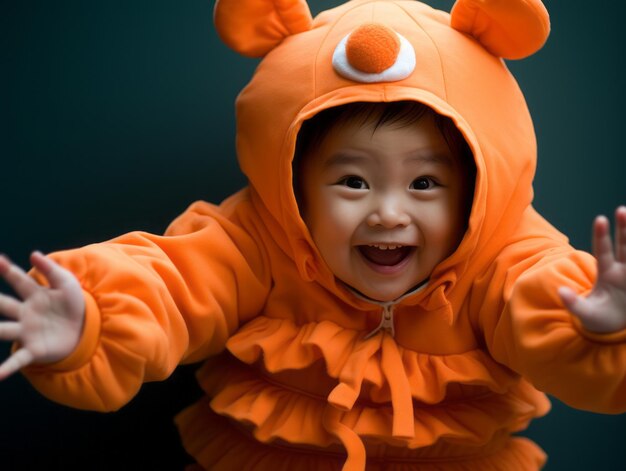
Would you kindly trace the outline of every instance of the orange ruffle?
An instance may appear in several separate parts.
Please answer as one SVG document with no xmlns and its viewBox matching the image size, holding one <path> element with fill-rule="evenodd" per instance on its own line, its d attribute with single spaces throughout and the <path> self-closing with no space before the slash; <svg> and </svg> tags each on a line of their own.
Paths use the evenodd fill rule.
<svg viewBox="0 0 626 471">
<path fill-rule="evenodd" d="M 455 443 L 469 445 L 486 445 L 500 431 L 513 432 L 523 429 L 531 419 L 547 411 L 547 400 L 527 383 L 522 381 L 506 394 L 488 394 L 465 400 L 414 408 L 411 424 L 415 433 L 410 437 L 393 437 L 393 420 L 394 412 L 392 406 L 357 401 L 350 410 L 336 412 L 334 420 L 348 427 L 358 436 L 389 445 L 414 449 L 431 446 L 442 438 Z M 327 416 L 330 406 L 324 396 L 317 396 L 277 384 L 251 367 L 242 364 L 234 359 L 222 358 L 208 361 L 198 374 L 200 384 L 211 399 L 211 406 L 214 411 L 249 426 L 256 440 L 268 443 L 276 441 L 325 447 L 339 444 L 336 437 L 329 432 L 322 419 Z"/>
<path fill-rule="evenodd" d="M 235 428 L 231 421 L 214 413 L 211 408 L 207 397 L 184 411 L 175 418 L 185 450 L 204 468 L 215 471 L 250 470 L 290 471 L 297 470 L 309 471 L 328 470 L 341 470 L 346 456 L 338 453 L 322 453 L 305 450 L 297 450 L 279 446 L 267 446 L 253 439 L 249 435 Z"/>
<path fill-rule="evenodd" d="M 385 348 L 382 334 L 364 341 L 364 332 L 347 329 L 328 321 L 316 322 L 298 326 L 292 320 L 263 317 L 258 317 L 246 325 L 228 341 L 227 348 L 238 359 L 251 365 L 261 359 L 266 370 L 271 373 L 294 369 L 299 370 L 310 366 L 321 359 L 325 362 L 327 374 L 352 390 L 354 400 L 362 392 L 362 383 L 367 383 L 369 395 L 372 401 L 381 403 L 391 401 L 388 373 L 383 366 L 382 358 Z M 519 377 L 495 361 L 483 351 L 478 349 L 452 355 L 436 355 L 416 352 L 397 345 L 400 364 L 395 365 L 394 377 L 400 376 L 408 384 L 413 400 L 428 404 L 438 404 L 449 395 L 449 388 L 455 384 L 480 387 L 501 394 L 509 390 Z"/>
<path fill-rule="evenodd" d="M 296 469 L 305 471 L 324 470 L 341 470 L 346 458 L 345 453 L 339 453 L 332 449 L 295 448 L 279 444 L 266 445 L 255 440 L 246 432 L 235 427 L 231 421 L 214 413 L 209 404 L 209 399 L 205 398 L 179 415 L 176 420 L 185 448 L 198 462 L 203 468 L 215 471 L 229 471 L 233 469 L 252 470 L 290 471 Z M 369 456 L 365 468 L 369 471 L 406 471 L 417 469 L 424 471 L 474 471 L 478 469 L 486 471 L 497 471 L 503 469 L 514 471 L 527 471 L 540 469 L 545 460 L 545 455 L 535 444 L 525 438 L 513 438 L 505 441 L 497 450 L 487 454 L 471 456 L 464 459 L 445 453 L 440 454 L 440 459 L 426 457 L 422 458 L 410 450 L 402 450 L 402 454 L 394 458 L 381 459 Z"/>
<path fill-rule="evenodd" d="M 383 447 L 381 459 L 388 459 L 389 450 L 412 450 L 412 458 L 435 452 L 435 456 L 425 456 L 426 460 L 453 456 L 454 449 L 438 455 L 440 444 L 474 449 L 472 459 L 499 444 L 498 438 L 525 428 L 530 420 L 547 412 L 550 406 L 545 396 L 480 350 L 448 355 L 435 355 L 417 352 L 403 348 L 386 332 L 365 340 L 363 332 L 344 328 L 330 321 L 314 322 L 298 326 L 292 320 L 259 317 L 246 325 L 226 343 L 230 353 L 208 361 L 198 373 L 199 383 L 211 398 L 210 407 L 216 413 L 245 426 L 258 442 L 328 450 L 348 455 L 343 469 L 363 469 L 367 460 Z M 469 459 L 463 455 L 458 460 Z"/>
</svg>

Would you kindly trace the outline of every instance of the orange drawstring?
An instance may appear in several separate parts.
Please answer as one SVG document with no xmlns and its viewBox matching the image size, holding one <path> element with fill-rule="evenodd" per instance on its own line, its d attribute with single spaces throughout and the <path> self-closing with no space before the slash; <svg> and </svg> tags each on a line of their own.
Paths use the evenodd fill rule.
<svg viewBox="0 0 626 471">
<path fill-rule="evenodd" d="M 362 342 L 357 346 L 344 366 L 338 376 L 339 383 L 331 392 L 328 397 L 328 402 L 339 409 L 344 410 L 351 410 L 360 393 L 367 365 L 371 357 L 380 349 L 381 341 L 377 339 L 370 341 Z"/>
<path fill-rule="evenodd" d="M 340 422 L 343 412 L 328 404 L 324 413 L 322 421 L 325 430 L 339 439 L 345 448 L 347 453 L 347 459 L 341 471 L 365 471 L 366 457 L 364 444 L 356 433 L 352 429 Z"/>
<path fill-rule="evenodd" d="M 328 396 L 328 403 L 323 418 L 323 425 L 326 431 L 340 440 L 347 452 L 347 459 L 343 467 L 343 471 L 364 471 L 366 462 L 366 453 L 364 444 L 358 434 L 348 426 L 341 422 L 344 413 L 351 410 L 359 396 L 368 362 L 372 356 L 381 350 L 381 368 L 390 390 L 393 416 L 392 429 L 392 436 L 399 438 L 414 438 L 415 431 L 413 401 L 409 381 L 403 367 L 402 357 L 395 341 L 388 331 L 383 331 L 381 335 L 373 339 L 366 341 L 359 345 L 343 368 L 339 376 L 339 383 Z"/>
<path fill-rule="evenodd" d="M 403 438 L 413 438 L 415 434 L 414 423 L 414 413 L 412 397 L 410 387 L 407 376 L 403 368 L 402 360 L 397 345 L 390 335 L 384 332 L 383 337 L 381 366 L 390 389 L 393 414 L 393 424 L 392 433 L 394 437 Z"/>
</svg>

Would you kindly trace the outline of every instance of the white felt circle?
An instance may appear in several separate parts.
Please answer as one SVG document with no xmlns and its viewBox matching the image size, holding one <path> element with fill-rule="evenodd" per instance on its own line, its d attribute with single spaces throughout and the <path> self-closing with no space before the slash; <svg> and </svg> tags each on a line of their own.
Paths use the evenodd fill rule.
<svg viewBox="0 0 626 471">
<path fill-rule="evenodd" d="M 400 48 L 397 59 L 393 65 L 379 73 L 369 73 L 363 72 L 353 67 L 349 62 L 346 53 L 346 45 L 351 33 L 344 37 L 339 43 L 335 49 L 332 60 L 333 67 L 341 76 L 354 81 L 366 83 L 384 82 L 399 81 L 409 76 L 415 70 L 416 61 L 414 48 L 408 40 L 396 32 L 400 42 Z"/>
</svg>

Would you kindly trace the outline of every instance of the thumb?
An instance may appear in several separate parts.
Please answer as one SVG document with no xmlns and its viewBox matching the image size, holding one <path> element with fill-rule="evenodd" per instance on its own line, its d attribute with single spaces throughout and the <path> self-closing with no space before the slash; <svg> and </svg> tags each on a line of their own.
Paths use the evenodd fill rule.
<svg viewBox="0 0 626 471">
<path fill-rule="evenodd" d="M 569 287 L 562 286 L 558 289 L 558 293 L 563 303 L 569 312 L 579 318 L 584 325 L 587 325 L 592 319 L 593 315 L 593 311 L 586 299 L 578 295 Z"/>
</svg>

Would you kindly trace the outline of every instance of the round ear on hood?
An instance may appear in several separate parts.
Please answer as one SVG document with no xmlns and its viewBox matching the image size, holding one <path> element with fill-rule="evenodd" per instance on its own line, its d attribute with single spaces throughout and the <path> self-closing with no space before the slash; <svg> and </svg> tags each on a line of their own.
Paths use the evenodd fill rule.
<svg viewBox="0 0 626 471">
<path fill-rule="evenodd" d="M 457 0 L 451 12 L 451 26 L 457 30 L 470 35 L 476 39 L 493 55 L 507 59 L 521 59 L 529 56 L 541 49 L 548 37 L 550 30 L 549 14 L 540 0 Z"/>
<path fill-rule="evenodd" d="M 217 0 L 214 11 L 214 21 L 218 34 L 224 43 L 237 52 L 248 57 L 262 57 L 275 47 L 287 36 L 309 30 L 312 24 L 312 17 L 306 0 Z"/>
</svg>

